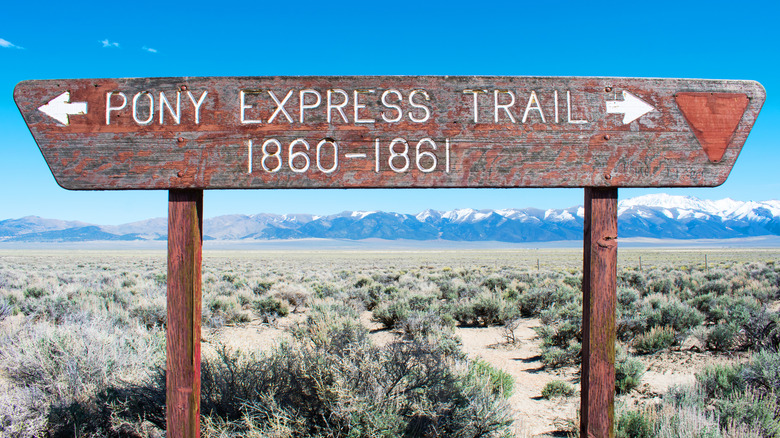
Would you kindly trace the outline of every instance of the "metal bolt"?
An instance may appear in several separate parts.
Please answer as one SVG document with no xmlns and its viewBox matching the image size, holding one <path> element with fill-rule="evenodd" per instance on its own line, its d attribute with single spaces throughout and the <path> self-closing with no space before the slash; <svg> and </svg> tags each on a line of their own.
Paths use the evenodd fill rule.
<svg viewBox="0 0 780 438">
<path fill-rule="evenodd" d="M 606 140 L 610 140 L 611 136 L 609 134 L 605 134 L 603 138 Z"/>
<path fill-rule="evenodd" d="M 179 171 L 177 174 L 177 176 L 181 178 L 182 177 L 184 176 L 184 171 Z"/>
<path fill-rule="evenodd" d="M 612 91 L 612 87 L 607 86 L 606 88 L 605 86 L 605 92 L 610 92 Z"/>
<path fill-rule="evenodd" d="M 611 179 L 611 175 L 609 173 L 605 173 L 604 175 L 604 179 L 606 180 L 610 180 Z"/>
<path fill-rule="evenodd" d="M 184 142 L 184 138 L 182 137 L 180 137 L 176 140 L 180 143 L 183 143 Z"/>
<path fill-rule="evenodd" d="M 180 88 L 181 88 L 181 91 L 185 91 L 187 90 L 187 86 L 186 85 L 182 85 Z"/>
</svg>

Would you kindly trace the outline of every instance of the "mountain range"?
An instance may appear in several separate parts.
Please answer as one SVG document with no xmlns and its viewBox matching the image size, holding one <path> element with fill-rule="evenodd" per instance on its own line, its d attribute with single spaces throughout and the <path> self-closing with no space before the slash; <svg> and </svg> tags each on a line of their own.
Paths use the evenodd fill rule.
<svg viewBox="0 0 780 438">
<path fill-rule="evenodd" d="M 490 210 L 459 209 L 450 211 L 426 210 L 415 215 L 376 211 L 348 211 L 332 215 L 286 214 L 225 215 L 204 220 L 204 240 L 237 241 L 303 239 L 309 238 L 359 240 L 363 239 L 528 242 L 582 240 L 584 208 L 578 205 L 570 208 L 545 210 L 533 208 Z M 780 235 L 780 200 L 758 202 L 724 199 L 715 201 L 664 194 L 652 194 L 619 201 L 618 220 L 620 238 L 641 237 L 664 239 L 723 239 L 775 235 Z M 158 218 L 118 225 L 101 225 L 28 216 L 0 221 L 0 242 L 150 241 L 167 239 L 167 218 Z"/>
</svg>

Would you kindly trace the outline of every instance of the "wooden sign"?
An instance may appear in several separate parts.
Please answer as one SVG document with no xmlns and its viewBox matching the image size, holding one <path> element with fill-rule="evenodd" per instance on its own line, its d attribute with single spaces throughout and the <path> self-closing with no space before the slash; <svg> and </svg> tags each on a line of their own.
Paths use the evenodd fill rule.
<svg viewBox="0 0 780 438">
<path fill-rule="evenodd" d="M 766 98 L 759 82 L 675 79 L 538 77 L 237 77 L 209 78 L 97 79 L 25 81 L 17 85 L 13 96 L 58 183 L 66 189 L 179 189 L 459 187 L 640 187 L 717 186 L 725 181 Z"/>
</svg>

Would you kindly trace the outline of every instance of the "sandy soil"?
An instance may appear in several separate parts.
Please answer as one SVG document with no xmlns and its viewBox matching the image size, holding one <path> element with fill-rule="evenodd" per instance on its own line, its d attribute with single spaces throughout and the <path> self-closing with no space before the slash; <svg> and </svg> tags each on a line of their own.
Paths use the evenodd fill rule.
<svg viewBox="0 0 780 438">
<path fill-rule="evenodd" d="M 566 381 L 579 389 L 579 369 L 572 367 L 555 370 L 545 370 L 542 366 L 539 353 L 539 341 L 534 330 L 539 324 L 538 319 L 524 319 L 514 333 L 518 342 L 509 345 L 505 340 L 502 327 L 479 328 L 457 328 L 456 332 L 462 341 L 464 351 L 472 358 L 479 357 L 510 374 L 515 380 L 514 392 L 509 401 L 514 410 L 516 421 L 516 433 L 518 437 L 536 437 L 567 436 L 564 432 L 571 427 L 579 409 L 579 396 L 546 400 L 540 397 L 542 390 L 547 383 L 554 380 Z M 630 394 L 619 399 L 617 403 L 632 406 L 658 400 L 671 386 L 694 383 L 696 374 L 708 364 L 741 361 L 746 359 L 745 354 L 721 355 L 697 352 L 694 346 L 684 345 L 681 350 L 664 352 L 640 357 L 647 369 L 640 386 Z M 232 348 L 244 348 L 268 350 L 280 340 L 288 336 L 287 327 L 306 317 L 299 313 L 280 320 L 273 326 L 255 321 L 240 327 L 227 327 L 203 333 L 203 355 L 212 353 L 215 345 L 224 344 Z M 396 334 L 386 330 L 380 330 L 380 325 L 372 321 L 370 312 L 365 312 L 361 317 L 361 322 L 371 330 L 372 341 L 381 346 L 395 339 Z"/>
</svg>

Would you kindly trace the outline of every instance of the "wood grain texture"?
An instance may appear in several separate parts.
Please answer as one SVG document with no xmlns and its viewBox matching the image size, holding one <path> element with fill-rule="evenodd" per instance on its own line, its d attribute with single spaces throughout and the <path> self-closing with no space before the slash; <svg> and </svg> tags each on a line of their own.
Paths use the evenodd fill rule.
<svg viewBox="0 0 780 438">
<path fill-rule="evenodd" d="M 167 304 L 167 342 L 166 346 L 167 362 L 166 417 L 168 438 L 196 438 L 200 436 L 200 418 L 201 354 L 200 344 L 201 322 L 201 285 L 203 192 L 199 190 L 170 190 L 169 195 Z"/>
<path fill-rule="evenodd" d="M 282 188 L 483 187 L 630 187 L 717 186 L 725 181 L 765 100 L 765 91 L 758 82 L 675 79 L 541 77 L 253 77 L 98 79 L 26 81 L 16 86 L 14 98 L 58 183 L 67 189 Z M 691 92 L 747 95 L 749 103 L 719 162 L 711 162 L 675 101 L 675 94 Z M 67 127 L 37 109 L 67 91 L 71 102 L 88 102 L 88 114 L 71 116 Z M 626 90 L 656 109 L 625 125 L 621 114 L 607 113 L 606 102 L 622 101 Z M 409 141 L 408 161 L 400 156 L 391 164 L 389 144 L 398 137 Z M 262 144 L 269 139 L 279 140 L 283 150 L 279 161 L 271 157 L 262 162 Z M 289 144 L 300 138 L 310 144 L 307 152 L 300 143 L 294 150 L 303 153 L 292 164 L 301 168 L 309 161 L 306 172 L 291 170 Z M 338 167 L 329 172 L 335 164 L 331 145 L 325 144 L 317 161 L 317 143 L 328 139 L 338 143 Z M 423 143 L 421 164 L 417 164 L 417 143 L 427 137 L 436 143 L 436 149 Z M 304 89 L 320 94 L 320 105 L 313 109 L 301 108 L 316 103 L 316 94 L 301 94 Z M 445 171 L 445 141 L 450 141 L 449 172 Z M 116 91 L 127 96 L 124 109 L 106 111 L 123 103 Z M 380 139 L 379 171 L 375 159 L 375 140 Z M 181 106 L 178 123 L 173 118 L 177 104 Z M 207 91 L 197 112 L 194 102 Z M 251 168 L 248 141 L 254 143 Z M 280 112 L 274 98 L 285 104 Z M 401 152 L 405 146 L 398 143 L 394 151 Z M 161 92 L 170 107 L 162 106 Z M 265 152 L 276 152 L 273 144 Z"/>
<path fill-rule="evenodd" d="M 580 427 L 581 437 L 614 437 L 615 350 L 616 334 L 616 282 L 617 260 L 617 188 L 585 188 L 583 283 L 583 329 Z"/>
</svg>

